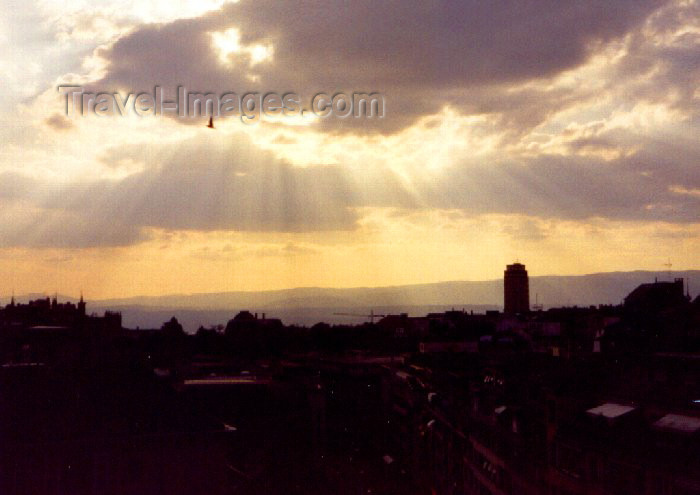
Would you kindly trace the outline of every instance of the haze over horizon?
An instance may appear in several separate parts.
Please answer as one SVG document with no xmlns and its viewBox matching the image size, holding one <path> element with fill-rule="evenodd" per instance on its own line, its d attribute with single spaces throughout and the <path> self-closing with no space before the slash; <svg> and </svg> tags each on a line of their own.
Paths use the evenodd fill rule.
<svg viewBox="0 0 700 495">
<path fill-rule="evenodd" d="M 455 281 L 385 287 L 333 288 L 294 288 L 275 291 L 180 294 L 107 300 L 88 302 L 88 306 L 99 310 L 121 310 L 126 327 L 159 328 L 162 323 L 175 315 L 189 332 L 194 332 L 201 326 L 207 327 L 225 323 L 241 310 L 248 310 L 281 319 L 284 323 L 310 326 L 319 322 L 338 324 L 359 324 L 368 320 L 370 313 L 378 315 L 407 313 L 416 316 L 453 309 L 483 313 L 488 310 L 503 310 L 503 278 L 485 281 Z M 692 297 L 696 297 L 700 288 L 700 270 L 655 273 L 642 271 L 601 273 L 576 276 L 530 276 L 530 304 L 534 309 L 537 302 L 545 309 L 567 306 L 583 307 L 620 304 L 631 291 L 641 284 L 658 281 L 670 281 L 679 277 L 684 279 L 686 288 Z"/>
<path fill-rule="evenodd" d="M 0 112 L 0 293 L 85 293 L 89 300 L 189 293 L 274 290 L 296 287 L 380 287 L 457 280 L 499 280 L 505 265 L 519 258 L 532 274 L 568 275 L 637 270 L 664 272 L 670 258 L 673 271 L 699 268 L 700 234 L 700 6 L 699 0 L 517 1 L 352 2 L 196 1 L 73 0 L 65 2 L 0 0 L 0 83 L 4 89 Z M 282 119 L 247 125 L 234 118 L 216 120 L 215 129 L 206 128 L 207 118 L 66 116 L 58 85 L 75 84 L 97 92 L 152 92 L 155 85 L 171 92 L 180 85 L 199 92 L 295 92 L 306 97 L 319 92 L 379 92 L 387 99 L 384 119 Z"/>
<path fill-rule="evenodd" d="M 119 296 L 103 298 L 88 298 L 85 294 L 81 293 L 86 300 L 101 303 L 112 301 L 123 301 L 133 299 L 156 299 L 175 296 L 179 297 L 216 295 L 236 293 L 241 294 L 281 293 L 292 291 L 303 290 L 336 290 L 343 291 L 347 290 L 380 289 L 433 286 L 460 283 L 473 284 L 502 282 L 502 277 L 479 280 L 442 280 L 429 282 L 404 284 L 364 286 L 304 286 L 288 287 L 277 289 L 213 291 L 170 293 L 155 295 L 138 294 L 129 296 Z M 578 274 L 556 274 L 530 275 L 530 279 L 578 279 L 621 275 L 626 276 L 639 276 L 640 280 L 650 282 L 656 279 L 660 281 L 670 281 L 677 277 L 686 278 L 690 275 L 700 275 L 700 269 L 678 270 L 665 270 L 640 270 L 601 272 Z M 56 297 L 60 300 L 73 301 L 79 300 L 81 295 L 66 294 L 59 291 L 45 291 L 4 294 L 0 295 L 0 303 L 13 297 L 18 301 L 27 301 L 32 298 L 49 297 Z"/>
</svg>

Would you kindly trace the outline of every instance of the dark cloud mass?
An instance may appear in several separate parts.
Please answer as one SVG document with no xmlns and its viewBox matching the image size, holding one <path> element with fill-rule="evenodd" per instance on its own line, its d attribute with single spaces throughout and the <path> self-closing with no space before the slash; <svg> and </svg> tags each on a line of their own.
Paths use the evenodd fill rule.
<svg viewBox="0 0 700 495">
<path fill-rule="evenodd" d="M 245 0 L 199 18 L 179 20 L 165 25 L 143 26 L 100 53 L 109 63 L 105 77 L 93 85 L 100 89 L 151 90 L 155 84 L 173 88 L 180 84 L 199 91 L 292 91 L 309 96 L 319 91 L 377 91 L 385 94 L 391 118 L 383 121 L 327 120 L 329 128 L 358 125 L 392 132 L 410 124 L 421 115 L 436 113 L 445 104 L 473 109 L 479 102 L 472 101 L 464 90 L 484 86 L 495 86 L 547 77 L 583 63 L 596 45 L 622 37 L 662 4 L 664 0 L 593 0 L 582 2 L 553 0 L 457 1 L 393 1 L 317 2 L 312 0 L 289 2 Z M 274 44 L 274 61 L 250 66 L 248 53 L 231 54 L 231 67 L 222 66 L 209 35 L 232 27 L 240 30 L 242 44 Z"/>
</svg>

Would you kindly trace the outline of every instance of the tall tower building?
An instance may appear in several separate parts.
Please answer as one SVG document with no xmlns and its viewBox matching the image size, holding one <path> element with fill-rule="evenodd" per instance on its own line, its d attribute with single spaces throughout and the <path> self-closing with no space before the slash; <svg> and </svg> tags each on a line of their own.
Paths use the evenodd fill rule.
<svg viewBox="0 0 700 495">
<path fill-rule="evenodd" d="M 504 273 L 504 313 L 511 314 L 525 313 L 529 312 L 529 286 L 528 273 L 524 265 L 519 263 L 508 265 Z"/>
<path fill-rule="evenodd" d="M 77 306 L 79 314 L 84 317 L 86 313 L 86 304 L 83 298 L 83 295 L 81 290 L 80 300 Z"/>
</svg>

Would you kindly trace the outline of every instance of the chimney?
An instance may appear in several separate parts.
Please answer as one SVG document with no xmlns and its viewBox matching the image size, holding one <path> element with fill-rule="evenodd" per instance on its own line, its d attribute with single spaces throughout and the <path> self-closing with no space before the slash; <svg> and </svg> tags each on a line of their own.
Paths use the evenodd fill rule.
<svg viewBox="0 0 700 495">
<path fill-rule="evenodd" d="M 262 313 L 262 319 L 265 320 L 266 318 L 266 313 Z"/>
<path fill-rule="evenodd" d="M 257 321 L 258 318 L 258 313 L 256 312 L 254 316 Z"/>
</svg>

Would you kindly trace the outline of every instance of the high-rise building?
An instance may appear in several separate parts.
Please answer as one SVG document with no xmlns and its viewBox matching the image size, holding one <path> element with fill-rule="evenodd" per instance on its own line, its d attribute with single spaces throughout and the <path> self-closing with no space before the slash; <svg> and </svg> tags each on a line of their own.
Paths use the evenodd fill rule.
<svg viewBox="0 0 700 495">
<path fill-rule="evenodd" d="M 516 314 L 529 312 L 529 286 L 528 273 L 524 265 L 519 263 L 508 265 L 504 273 L 504 312 L 508 314 Z"/>
</svg>

